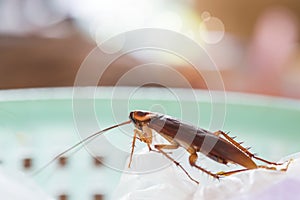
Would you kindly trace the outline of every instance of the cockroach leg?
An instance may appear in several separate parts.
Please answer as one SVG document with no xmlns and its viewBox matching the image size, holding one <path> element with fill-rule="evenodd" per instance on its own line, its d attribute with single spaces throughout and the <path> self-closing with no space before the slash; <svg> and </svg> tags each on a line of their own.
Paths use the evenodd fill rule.
<svg viewBox="0 0 300 200">
<path fill-rule="evenodd" d="M 288 169 L 290 164 L 293 160 L 293 158 L 292 158 L 288 160 L 287 163 L 286 167 L 280 170 L 283 171 L 284 171 L 284 172 L 288 170 L 286 169 Z"/>
<path fill-rule="evenodd" d="M 218 175 L 223 176 L 229 176 L 233 174 L 246 171 L 251 170 L 253 169 L 249 169 L 245 168 L 246 169 L 242 169 L 230 171 L 225 172 L 223 171 L 217 173 Z M 259 165 L 261 166 L 257 166 L 257 168 L 261 168 L 269 170 L 277 171 L 276 167 L 267 166 L 263 165 Z"/>
<path fill-rule="evenodd" d="M 164 156 L 170 160 L 177 166 L 182 169 L 185 174 L 194 182 L 197 184 L 199 184 L 199 182 L 191 177 L 190 175 L 180 163 L 172 158 L 172 157 L 168 155 L 169 154 L 161 149 L 176 149 L 180 146 L 177 144 L 169 144 L 171 145 L 163 144 L 159 144 L 155 145 L 155 147 L 157 149 L 158 153 L 160 153 L 164 155 Z"/>
<path fill-rule="evenodd" d="M 147 143 L 149 150 L 149 151 L 151 150 L 150 145 L 151 144 L 152 144 L 153 137 L 152 130 L 153 129 L 151 129 L 147 126 L 143 126 L 142 129 L 142 136 L 143 136 L 142 138 L 145 143 Z"/>
<path fill-rule="evenodd" d="M 219 174 L 215 174 L 203 168 L 196 164 L 196 162 L 198 158 L 198 156 L 195 150 L 191 150 L 194 149 L 190 147 L 188 150 L 190 152 L 189 161 L 190 165 L 197 168 L 198 169 L 211 176 L 217 179 L 221 178 L 220 177 Z"/>
<path fill-rule="evenodd" d="M 252 158 L 256 159 L 271 165 L 282 165 L 285 163 L 278 163 L 269 161 L 261 158 L 253 154 Z"/>
<path fill-rule="evenodd" d="M 242 169 L 230 171 L 225 172 L 223 171 L 218 172 L 217 175 L 222 176 L 229 176 L 233 174 L 245 171 L 252 170 L 250 169 L 245 168 L 243 169 Z"/>
<path fill-rule="evenodd" d="M 172 142 L 172 144 L 158 144 L 154 145 L 155 148 L 159 150 L 164 149 L 175 149 L 179 148 L 179 144 L 175 142 Z"/>
<path fill-rule="evenodd" d="M 227 134 L 222 131 L 218 130 L 220 131 L 215 132 L 214 134 L 218 136 L 220 136 L 220 135 L 224 137 L 224 138 L 235 146 L 249 156 L 249 157 L 259 160 L 268 164 L 275 165 L 281 165 L 284 163 L 278 163 L 269 161 L 259 157 L 252 153 L 246 148 L 241 145 L 242 144 L 236 141 Z"/>
<path fill-rule="evenodd" d="M 223 171 L 217 173 L 218 175 L 223 176 L 229 176 L 233 174 L 245 171 L 251 170 L 253 169 L 249 169 L 245 168 L 246 169 L 242 169 L 225 172 Z M 257 166 L 257 168 L 261 168 L 269 170 L 278 171 L 276 167 L 262 165 L 258 165 L 260 166 Z M 287 166 L 284 168 L 279 170 L 282 171 L 287 171 L 288 168 L 290 163 L 293 160 L 289 160 Z"/>
<path fill-rule="evenodd" d="M 288 168 L 290 164 L 293 160 L 294 159 L 289 159 L 291 160 L 286 161 L 287 163 L 285 167 L 281 169 L 279 170 L 281 171 L 285 171 L 283 172 L 287 171 Z M 258 167 L 258 168 L 262 168 L 270 170 L 277 170 L 277 168 L 275 167 L 261 165 L 259 166 Z M 284 163 L 280 164 L 276 164 L 278 165 L 282 165 Z"/>
<path fill-rule="evenodd" d="M 143 134 L 145 133 L 137 129 L 134 129 L 134 134 L 132 142 L 132 146 L 131 150 L 130 159 L 128 164 L 128 168 L 130 168 L 132 161 L 135 145 L 136 140 L 137 138 L 141 141 L 147 144 L 147 145 L 149 149 L 149 151 L 152 151 L 151 146 L 150 146 L 152 142 L 152 132 L 148 132 L 152 130 L 148 129 L 150 130 L 147 130 L 147 133 Z"/>
<path fill-rule="evenodd" d="M 227 176 L 237 173 L 245 171 L 251 170 L 253 169 L 249 169 L 245 168 L 247 169 L 242 169 L 225 172 L 223 171 L 217 173 L 218 175 L 223 176 Z M 269 170 L 278 171 L 278 169 L 277 168 L 273 166 L 274 167 L 270 166 L 260 165 L 258 166 L 257 167 L 257 168 L 261 168 Z M 285 168 L 279 170 L 285 172 L 285 170 L 286 172 L 290 164 L 293 160 L 294 159 L 289 159 L 291 160 L 288 160 Z"/>
<path fill-rule="evenodd" d="M 130 159 L 128 164 L 128 168 L 132 167 L 131 166 L 133 154 L 134 152 L 135 144 L 137 136 L 135 135 L 137 135 L 136 130 L 135 128 L 134 132 L 134 136 L 133 137 L 131 150 Z"/>
<path fill-rule="evenodd" d="M 134 131 L 135 134 L 138 135 L 139 139 L 140 140 L 145 143 L 146 143 L 149 149 L 150 152 L 152 150 L 150 144 L 151 146 L 152 140 L 152 133 L 151 129 L 143 128 L 143 131 L 136 129 Z"/>
</svg>

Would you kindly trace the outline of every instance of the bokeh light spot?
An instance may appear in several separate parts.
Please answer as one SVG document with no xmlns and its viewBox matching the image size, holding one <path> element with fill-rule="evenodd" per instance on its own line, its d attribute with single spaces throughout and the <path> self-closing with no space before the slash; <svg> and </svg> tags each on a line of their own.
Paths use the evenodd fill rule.
<svg viewBox="0 0 300 200">
<path fill-rule="evenodd" d="M 200 35 L 202 39 L 205 43 L 211 44 L 215 44 L 219 42 L 223 39 L 225 31 L 225 27 L 223 23 L 219 18 L 215 17 L 211 17 L 209 12 L 205 12 L 203 13 L 202 13 L 201 17 L 203 20 L 203 21 L 200 25 L 199 29 Z"/>
</svg>

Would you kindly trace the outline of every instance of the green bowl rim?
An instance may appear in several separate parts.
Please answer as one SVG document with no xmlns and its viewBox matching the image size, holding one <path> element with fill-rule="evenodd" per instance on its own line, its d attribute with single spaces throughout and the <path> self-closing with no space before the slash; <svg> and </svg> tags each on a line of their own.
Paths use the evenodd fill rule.
<svg viewBox="0 0 300 200">
<path fill-rule="evenodd" d="M 107 86 L 103 87 L 65 87 L 33 88 L 0 90 L 0 102 L 17 101 L 49 100 L 71 100 L 73 97 L 73 89 L 94 92 L 95 99 L 109 99 L 113 93 L 117 90 L 118 94 L 117 95 L 118 99 L 127 99 L 128 97 L 127 91 L 138 87 L 114 87 Z M 267 107 L 286 108 L 284 109 L 300 110 L 300 100 L 282 97 L 278 97 L 265 95 L 236 92 L 209 91 L 200 89 L 193 89 L 193 94 L 199 102 L 212 102 L 211 95 L 212 94 L 216 97 L 221 97 L 213 100 L 214 103 L 222 103 L 225 98 L 225 104 L 245 105 L 249 105 Z M 142 95 L 138 97 L 134 97 L 135 100 L 141 100 L 145 99 L 150 100 L 170 100 L 171 95 L 164 91 L 171 89 L 174 92 L 178 92 L 184 95 L 184 101 L 196 100 L 191 97 L 191 89 L 183 88 L 168 88 L 148 87 L 144 87 L 142 90 Z M 158 95 L 153 95 L 153 93 L 159 93 L 159 98 Z M 96 91 L 94 90 L 101 90 L 101 93 Z"/>
</svg>

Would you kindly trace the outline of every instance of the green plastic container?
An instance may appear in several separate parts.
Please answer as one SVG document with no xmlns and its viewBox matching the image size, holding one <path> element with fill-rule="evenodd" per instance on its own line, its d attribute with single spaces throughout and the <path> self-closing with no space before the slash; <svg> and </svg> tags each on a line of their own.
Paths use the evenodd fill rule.
<svg viewBox="0 0 300 200">
<path fill-rule="evenodd" d="M 128 154 L 130 150 L 133 125 L 128 125 L 123 128 L 113 130 L 99 137 L 93 141 L 85 148 L 67 155 L 67 165 L 55 162 L 34 177 L 32 173 L 37 170 L 59 153 L 77 142 L 84 137 L 100 129 L 128 120 L 129 111 L 142 109 L 161 112 L 180 119 L 186 122 L 214 131 L 221 129 L 225 131 L 230 131 L 232 136 L 237 136 L 237 140 L 244 141 L 245 146 L 252 146 L 252 151 L 267 159 L 276 161 L 285 156 L 300 151 L 300 102 L 295 100 L 237 93 L 225 93 L 185 89 L 141 88 L 106 88 L 81 88 L 74 99 L 73 88 L 58 88 L 7 90 L 0 91 L 0 130 L 1 138 L 0 142 L 1 150 L 0 155 L 1 165 L 12 170 L 21 170 L 36 181 L 46 192 L 56 198 L 64 194 L 69 196 L 71 200 L 95 199 L 103 194 L 104 199 L 110 199 L 112 192 L 117 185 L 123 168 L 126 169 Z M 92 105 L 95 119 L 89 119 L 91 117 L 81 105 Z M 96 162 L 92 157 L 96 154 L 103 159 L 103 165 Z M 93 98 L 85 97 L 86 91 L 94 93 Z M 106 149 L 107 142 L 116 149 L 114 150 Z M 138 143 L 136 151 L 146 145 Z M 105 141 L 100 140 L 105 137 Z"/>
</svg>

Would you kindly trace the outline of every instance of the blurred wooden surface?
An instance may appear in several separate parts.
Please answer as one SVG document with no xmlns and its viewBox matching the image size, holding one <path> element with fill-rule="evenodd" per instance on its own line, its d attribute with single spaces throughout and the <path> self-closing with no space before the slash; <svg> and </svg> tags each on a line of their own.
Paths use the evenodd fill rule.
<svg viewBox="0 0 300 200">
<path fill-rule="evenodd" d="M 76 75 L 81 64 L 86 57 L 96 45 L 73 26 L 72 22 L 68 21 L 63 25 L 69 30 L 65 37 L 59 38 L 53 38 L 41 37 L 37 34 L 27 35 L 23 37 L 4 35 L 0 35 L 0 89 L 18 88 L 45 87 L 73 86 Z M 257 19 L 265 9 L 272 5 L 281 5 L 285 6 L 294 12 L 295 16 L 300 24 L 300 4 L 295 1 L 290 0 L 286 1 L 242 1 L 234 0 L 228 1 L 214 0 L 210 1 L 198 0 L 195 5 L 197 12 L 209 11 L 212 15 L 221 19 L 225 25 L 226 31 L 233 35 L 248 41 L 253 32 L 253 28 Z M 243 66 L 234 66 L 235 68 L 227 70 L 222 70 L 221 74 L 225 84 L 225 88 L 229 90 L 273 95 L 300 98 L 300 93 L 299 88 L 300 84 L 297 77 L 300 72 L 299 67 L 295 65 L 299 64 L 299 59 L 295 56 L 297 61 L 293 68 L 288 71 L 288 75 L 284 79 L 284 87 L 288 88 L 284 90 L 278 86 L 271 84 L 264 90 L 260 86 L 261 83 L 256 83 L 248 74 L 244 72 Z M 101 85 L 114 85 L 124 73 L 140 62 L 127 56 L 114 63 L 115 69 L 106 71 L 104 77 L 100 82 Z M 174 66 L 191 84 L 195 88 L 207 88 L 206 84 L 202 77 L 195 73 L 194 69 L 186 66 Z M 167 73 L 162 75 L 162 77 L 170 78 Z M 208 74 L 214 72 L 202 72 Z M 134 85 L 132 82 L 127 85 Z"/>
<path fill-rule="evenodd" d="M 15 88 L 41 87 L 73 85 L 75 75 L 82 61 L 95 45 L 91 43 L 77 32 L 75 32 L 65 38 L 46 38 L 32 35 L 32 36 L 21 37 L 13 36 L 6 36 L 4 35 L 0 36 L 0 89 Z"/>
<path fill-rule="evenodd" d="M 291 0 L 262 0 L 264 1 L 257 0 L 249 1 L 231 0 L 227 1 L 217 0 L 195 0 L 195 6 L 198 13 L 202 13 L 204 11 L 210 11 L 211 15 L 221 18 L 226 27 L 226 31 L 245 38 L 246 39 L 250 37 L 253 32 L 253 29 L 256 23 L 258 18 L 262 13 L 268 9 L 275 7 L 281 7 L 289 9 L 294 14 L 297 19 L 300 19 L 300 5 L 299 1 Z"/>
</svg>

